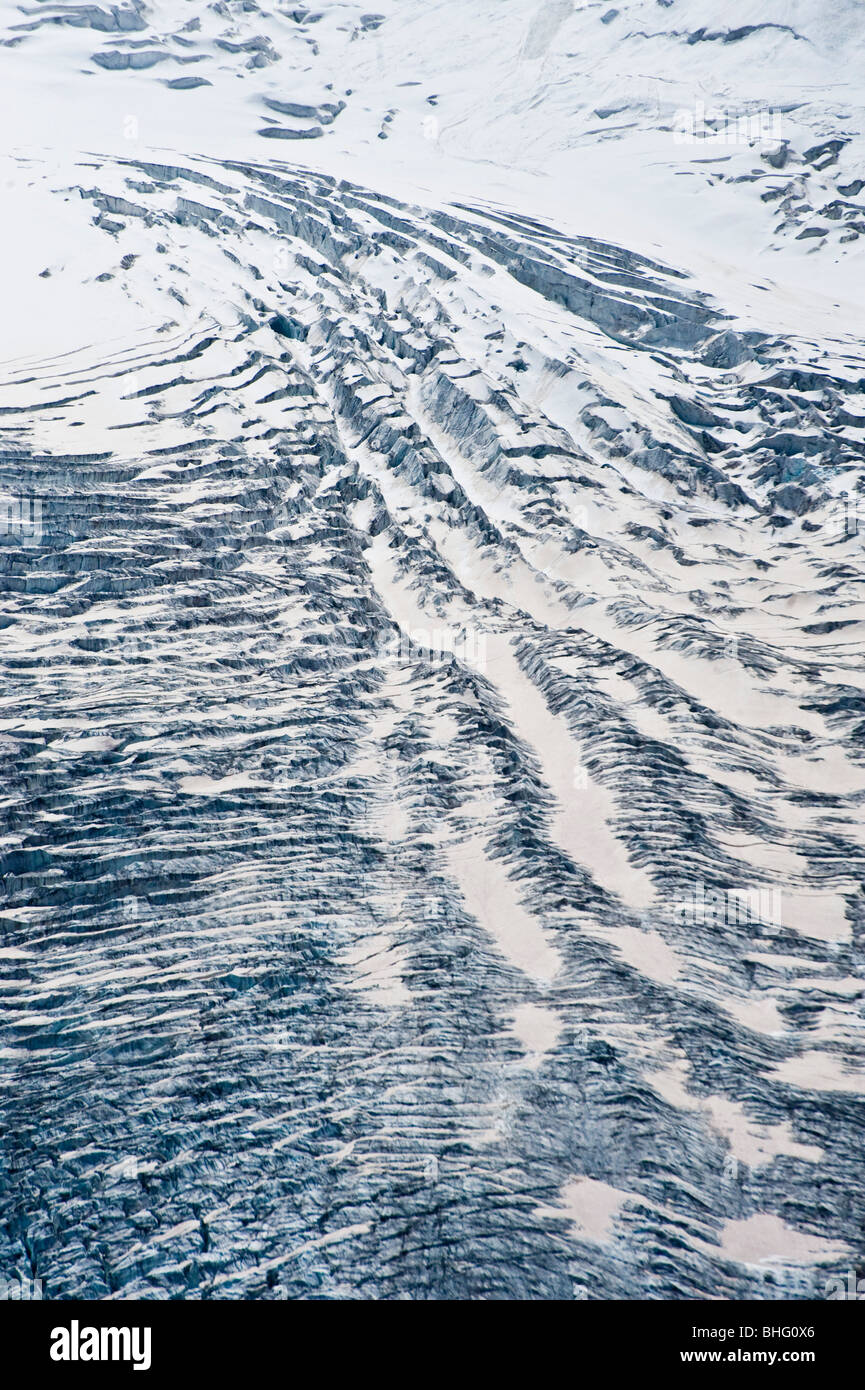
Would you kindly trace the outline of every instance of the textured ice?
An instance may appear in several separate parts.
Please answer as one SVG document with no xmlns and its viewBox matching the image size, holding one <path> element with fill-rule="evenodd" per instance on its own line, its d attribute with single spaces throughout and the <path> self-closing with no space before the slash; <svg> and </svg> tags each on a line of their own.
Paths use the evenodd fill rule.
<svg viewBox="0 0 865 1390">
<path fill-rule="evenodd" d="M 862 5 L 814 0 L 592 4 L 383 0 L 380 7 L 134 4 L 7 6 L 0 41 L 5 253 L 0 264 L 0 748 L 3 754 L 0 937 L 0 1266 L 57 1298 L 811 1298 L 863 1259 L 865 829 L 863 232 Z"/>
</svg>

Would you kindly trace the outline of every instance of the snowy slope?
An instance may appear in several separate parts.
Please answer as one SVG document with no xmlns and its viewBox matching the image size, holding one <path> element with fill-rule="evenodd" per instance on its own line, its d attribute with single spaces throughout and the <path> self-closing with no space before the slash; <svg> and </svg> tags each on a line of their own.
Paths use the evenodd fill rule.
<svg viewBox="0 0 865 1390">
<path fill-rule="evenodd" d="M 863 308 L 862 5 L 804 3 L 662 4 L 391 3 L 286 7 L 157 5 L 6 8 L 3 18 L 5 237 L 0 415 L 2 746 L 8 758 L 2 822 L 3 1118 L 9 1149 L 0 1238 L 3 1263 L 62 1297 L 812 1297 L 862 1257 L 863 895 Z"/>
</svg>

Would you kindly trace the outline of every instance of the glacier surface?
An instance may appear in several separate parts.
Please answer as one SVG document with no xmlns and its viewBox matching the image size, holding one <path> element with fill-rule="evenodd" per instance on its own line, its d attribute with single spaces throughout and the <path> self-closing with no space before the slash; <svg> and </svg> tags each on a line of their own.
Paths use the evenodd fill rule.
<svg viewBox="0 0 865 1390">
<path fill-rule="evenodd" d="M 245 0 L 69 5 L 7 5 L 0 33 L 4 257 L 0 258 L 0 743 L 3 753 L 0 934 L 0 1276 L 41 1280 L 48 1298 L 808 1299 L 863 1260 L 865 831 L 863 192 L 863 6 L 851 0 L 618 1 L 412 0 L 284 6 Z"/>
</svg>

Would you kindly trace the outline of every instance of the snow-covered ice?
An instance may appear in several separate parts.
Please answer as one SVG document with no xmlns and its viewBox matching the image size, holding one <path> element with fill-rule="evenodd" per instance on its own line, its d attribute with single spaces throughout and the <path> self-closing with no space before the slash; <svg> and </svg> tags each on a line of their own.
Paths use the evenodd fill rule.
<svg viewBox="0 0 865 1390">
<path fill-rule="evenodd" d="M 865 804 L 864 506 L 865 7 L 857 0 L 591 0 L 380 0 L 380 7 L 129 0 L 109 6 L 5 3 L 0 16 L 3 254 L 0 258 L 0 747 L 3 753 L 0 934 L 3 1277 L 40 1278 L 50 1298 L 812 1298 L 863 1257 Z"/>
</svg>

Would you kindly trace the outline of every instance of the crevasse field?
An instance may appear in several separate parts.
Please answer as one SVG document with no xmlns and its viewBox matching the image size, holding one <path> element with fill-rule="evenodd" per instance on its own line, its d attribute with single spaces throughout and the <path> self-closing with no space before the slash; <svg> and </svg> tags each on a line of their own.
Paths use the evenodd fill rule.
<svg viewBox="0 0 865 1390">
<path fill-rule="evenodd" d="M 815 1299 L 864 1260 L 865 933 L 865 347 L 865 7 L 860 0 L 379 0 L 375 13 L 358 5 L 126 0 L 112 7 L 4 1 L 0 15 L 0 752 L 0 1149 L 0 1277 L 38 1281 L 54 1299 Z"/>
</svg>

